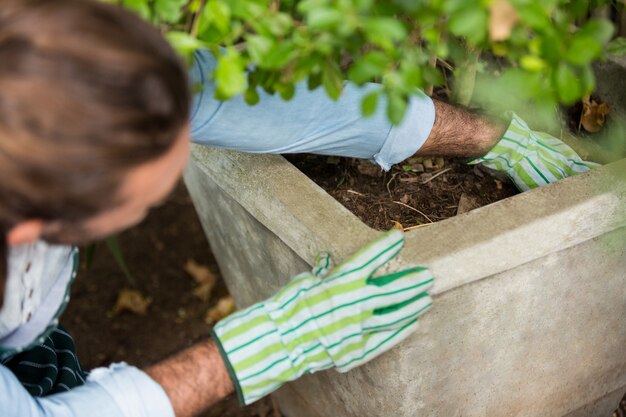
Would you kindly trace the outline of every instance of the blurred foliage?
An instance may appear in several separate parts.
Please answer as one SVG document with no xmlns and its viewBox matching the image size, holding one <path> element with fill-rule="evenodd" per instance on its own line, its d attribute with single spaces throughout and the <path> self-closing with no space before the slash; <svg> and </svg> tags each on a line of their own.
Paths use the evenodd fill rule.
<svg viewBox="0 0 626 417">
<path fill-rule="evenodd" d="M 380 90 L 366 96 L 361 106 L 365 115 L 373 113 L 383 95 L 386 99 L 388 117 L 394 123 L 400 123 L 405 112 L 407 99 L 418 88 L 427 90 L 445 83 L 446 70 L 454 74 L 453 96 L 467 102 L 478 89 L 493 102 L 506 102 L 507 98 L 531 101 L 541 108 L 552 110 L 557 103 L 571 104 L 591 92 L 596 84 L 591 63 L 605 57 L 608 52 L 626 54 L 626 39 L 613 38 L 616 30 L 606 12 L 619 13 L 624 9 L 624 0 L 249 0 L 117 0 L 164 30 L 171 42 L 184 57 L 202 46 L 211 49 L 219 59 L 213 75 L 217 86 L 216 98 L 224 100 L 242 93 L 251 106 L 259 101 L 259 88 L 288 100 L 294 95 L 294 84 L 305 79 L 312 90 L 321 86 L 332 99 L 339 98 L 345 79 L 360 84 L 372 81 L 380 82 Z M 476 84 L 476 75 L 489 74 L 489 84 Z"/>
</svg>

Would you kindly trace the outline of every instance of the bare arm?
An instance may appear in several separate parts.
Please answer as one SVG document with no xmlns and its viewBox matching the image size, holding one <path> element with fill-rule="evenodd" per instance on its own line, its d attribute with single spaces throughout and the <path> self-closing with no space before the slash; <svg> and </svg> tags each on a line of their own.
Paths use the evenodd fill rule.
<svg viewBox="0 0 626 417">
<path fill-rule="evenodd" d="M 214 342 L 206 340 L 182 351 L 169 358 L 152 366 L 145 370 L 147 374 L 163 387 L 170 400 L 177 417 L 191 417 L 204 411 L 225 397 L 233 391 L 233 384 L 222 358 Z"/>
<path fill-rule="evenodd" d="M 466 110 L 437 100 L 433 100 L 435 108 L 435 122 L 428 139 L 415 155 L 422 156 L 472 157 L 478 157 L 487 153 L 502 137 L 507 127 L 507 123 L 497 119 L 482 115 L 472 113 Z"/>
</svg>

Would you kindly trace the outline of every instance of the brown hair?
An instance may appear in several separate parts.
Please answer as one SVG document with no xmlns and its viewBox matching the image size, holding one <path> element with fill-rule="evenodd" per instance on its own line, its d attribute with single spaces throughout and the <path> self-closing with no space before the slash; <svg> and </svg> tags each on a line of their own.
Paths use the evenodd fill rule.
<svg viewBox="0 0 626 417">
<path fill-rule="evenodd" d="M 70 222 L 79 222 L 115 204 L 122 175 L 131 168 L 161 156 L 171 147 L 187 120 L 190 100 L 186 71 L 176 54 L 157 30 L 130 13 L 117 6 L 86 0 L 2 0 L 0 11 L 0 233 L 0 266 L 0 306 L 6 271 L 6 231 L 21 220 L 32 218 Z"/>
</svg>

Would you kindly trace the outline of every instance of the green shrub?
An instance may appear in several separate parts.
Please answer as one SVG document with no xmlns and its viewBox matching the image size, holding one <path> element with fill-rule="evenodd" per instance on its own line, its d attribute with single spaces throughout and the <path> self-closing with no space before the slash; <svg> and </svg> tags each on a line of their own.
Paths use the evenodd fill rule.
<svg viewBox="0 0 626 417">
<path fill-rule="evenodd" d="M 213 75 L 217 85 L 216 98 L 225 100 L 242 93 L 251 106 L 259 100 L 258 90 L 262 89 L 288 100 L 294 95 L 294 84 L 305 79 L 312 90 L 321 86 L 332 99 L 340 97 L 344 79 L 359 84 L 371 81 L 379 81 L 381 88 L 363 99 L 362 110 L 365 115 L 373 113 L 381 96 L 386 96 L 388 118 L 398 124 L 404 115 L 407 97 L 418 88 L 427 90 L 445 83 L 444 75 L 454 73 L 454 99 L 465 104 L 474 96 L 476 74 L 489 74 L 490 83 L 480 86 L 480 92 L 493 102 L 506 103 L 508 97 L 531 101 L 541 108 L 553 108 L 556 103 L 571 104 L 592 91 L 596 82 L 590 64 L 605 57 L 608 51 L 624 54 L 626 43 L 623 37 L 612 40 L 616 29 L 609 18 L 595 17 L 601 9 L 616 13 L 625 8 L 622 1 L 596 0 L 246 0 L 121 0 L 123 4 L 166 31 L 169 40 L 184 56 L 201 47 L 210 48 L 220 59 Z"/>
</svg>

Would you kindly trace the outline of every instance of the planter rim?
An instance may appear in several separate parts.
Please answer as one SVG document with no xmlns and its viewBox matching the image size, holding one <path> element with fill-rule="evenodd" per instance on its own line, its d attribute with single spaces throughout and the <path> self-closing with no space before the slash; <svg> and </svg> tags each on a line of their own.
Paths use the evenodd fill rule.
<svg viewBox="0 0 626 417">
<path fill-rule="evenodd" d="M 432 293 L 437 294 L 499 273 L 626 226 L 626 159 L 622 159 L 587 173 L 575 176 L 541 188 L 525 192 L 454 217 L 406 233 L 406 246 L 397 260 L 398 266 L 428 265 L 437 279 Z M 329 252 L 338 262 L 380 233 L 364 223 L 289 162 L 280 155 L 255 155 L 193 145 L 191 162 L 214 180 L 216 184 L 309 264 L 319 252 Z"/>
</svg>

